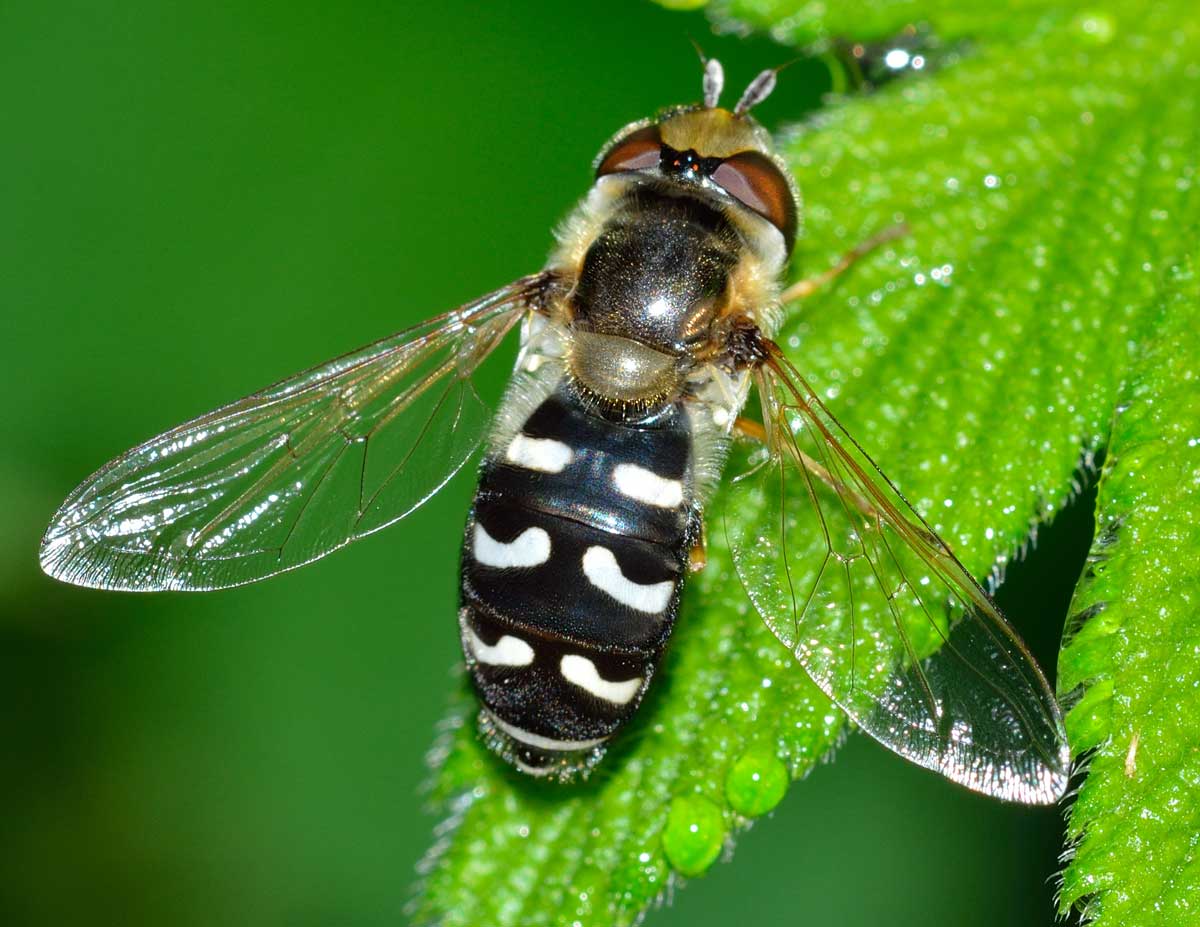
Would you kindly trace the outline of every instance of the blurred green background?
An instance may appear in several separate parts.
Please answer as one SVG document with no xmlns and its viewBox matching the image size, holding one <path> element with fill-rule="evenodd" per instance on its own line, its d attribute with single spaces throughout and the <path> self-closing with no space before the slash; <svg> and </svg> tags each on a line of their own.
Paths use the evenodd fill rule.
<svg viewBox="0 0 1200 927">
<path fill-rule="evenodd" d="M 405 524 L 304 569 L 252 587 L 204 596 L 104 594 L 60 586 L 38 573 L 34 552 L 44 524 L 69 489 L 106 460 L 149 435 L 283 376 L 443 310 L 540 266 L 555 223 L 587 186 L 593 153 L 622 123 L 699 94 L 699 70 L 688 35 L 724 60 L 733 85 L 793 54 L 766 41 L 712 36 L 702 15 L 670 13 L 646 3 L 47 4 L 11 1 L 0 5 L 0 300 L 4 421 L 0 484 L 0 925 L 386 925 L 404 923 L 402 907 L 436 821 L 421 809 L 424 754 L 456 688 L 456 558 L 471 479 L 461 478 Z M 1061 823 L 1055 811 L 1008 808 L 958 790 L 857 738 L 741 840 L 736 860 L 691 885 L 647 923 L 705 925 L 741 922 L 751 910 L 761 924 L 1048 925 Z M 1069 587 L 1051 585 L 1055 554 L 1019 567 L 1003 595 L 1051 667 Z M 790 69 L 760 116 L 772 125 L 812 110 L 830 81 L 823 66 L 806 61 Z M 1086 503 L 1057 529 L 1082 554 L 1088 519 Z"/>
</svg>

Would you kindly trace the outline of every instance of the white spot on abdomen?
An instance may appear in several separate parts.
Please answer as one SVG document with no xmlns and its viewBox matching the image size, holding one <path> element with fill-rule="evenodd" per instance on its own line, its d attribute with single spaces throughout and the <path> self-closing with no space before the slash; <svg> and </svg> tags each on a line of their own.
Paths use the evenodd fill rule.
<svg viewBox="0 0 1200 927">
<path fill-rule="evenodd" d="M 622 463 L 613 470 L 613 481 L 619 492 L 628 497 L 647 504 L 664 508 L 678 508 L 683 502 L 683 487 L 680 480 L 664 478 L 646 469 L 633 464 Z"/>
<path fill-rule="evenodd" d="M 484 709 L 488 719 L 501 731 L 520 743 L 539 749 L 564 752 L 590 749 L 603 743 L 607 740 L 607 736 L 583 740 L 562 740 L 548 737 L 525 730 L 498 717 L 492 711 Z"/>
<path fill-rule="evenodd" d="M 612 552 L 601 546 L 591 546 L 584 554 L 582 560 L 584 574 L 595 586 L 620 603 L 636 610 L 648 613 L 658 613 L 663 611 L 670 600 L 674 587 L 674 581 L 668 580 L 651 584 L 640 584 L 632 582 L 624 576 Z"/>
<path fill-rule="evenodd" d="M 639 690 L 643 680 L 639 677 L 617 682 L 606 680 L 600 676 L 593 662 L 589 659 L 579 655 L 569 654 L 562 657 L 560 665 L 561 673 L 566 680 L 580 687 L 595 696 L 618 705 L 623 705 L 632 700 Z"/>
<path fill-rule="evenodd" d="M 531 646 L 520 638 L 510 635 L 502 635 L 495 645 L 487 645 L 469 626 L 467 632 L 468 642 L 472 655 L 481 663 L 500 666 L 526 666 L 533 662 L 534 652 Z"/>
<path fill-rule="evenodd" d="M 524 468 L 547 473 L 559 473 L 569 464 L 573 456 L 571 448 L 563 442 L 552 439 L 534 438 L 518 433 L 511 441 L 506 451 L 505 458 L 508 462 Z"/>
<path fill-rule="evenodd" d="M 514 755 L 511 759 L 512 764 L 520 771 L 525 774 L 534 777 L 546 777 L 556 772 L 555 765 L 549 765 L 542 767 L 538 767 L 532 766 L 522 761 L 519 757 Z M 539 359 L 535 356 L 534 360 Z"/>
<path fill-rule="evenodd" d="M 545 563 L 550 557 L 551 545 L 548 533 L 543 529 L 536 527 L 527 528 L 511 542 L 505 543 L 498 541 L 490 536 L 480 523 L 476 521 L 472 549 L 475 560 L 485 566 L 500 568 L 528 568 Z"/>
</svg>

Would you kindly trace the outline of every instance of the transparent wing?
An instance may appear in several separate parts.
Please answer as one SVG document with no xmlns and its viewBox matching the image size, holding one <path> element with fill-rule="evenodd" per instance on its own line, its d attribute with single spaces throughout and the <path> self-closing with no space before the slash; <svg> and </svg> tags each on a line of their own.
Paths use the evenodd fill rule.
<svg viewBox="0 0 1200 927">
<path fill-rule="evenodd" d="M 1008 800 L 1035 804 L 1054 803 L 1066 790 L 1070 757 L 1059 707 L 1033 657 L 981 587 L 834 418 L 774 344 L 767 343 L 768 355 L 755 381 L 763 402 L 767 444 L 745 474 L 735 479 L 727 509 L 738 512 L 743 531 L 726 524 L 736 568 L 758 612 L 814 680 L 865 732 L 901 756 L 974 790 Z"/>
<path fill-rule="evenodd" d="M 406 516 L 435 493 L 472 457 L 487 430 L 491 411 L 476 393 L 471 379 L 481 362 L 541 297 L 551 278 L 541 274 L 527 277 L 456 310 L 286 380 L 162 434 L 120 456 L 79 486 L 56 513 L 41 546 L 41 566 L 51 576 L 77 585 L 134 591 L 215 589 L 252 582 L 311 561 Z"/>
</svg>

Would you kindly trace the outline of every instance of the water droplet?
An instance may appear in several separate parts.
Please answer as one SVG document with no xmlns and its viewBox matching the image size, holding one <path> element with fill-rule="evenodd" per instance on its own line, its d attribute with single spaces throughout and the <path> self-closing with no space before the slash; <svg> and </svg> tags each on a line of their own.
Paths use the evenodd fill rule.
<svg viewBox="0 0 1200 927">
<path fill-rule="evenodd" d="M 771 749 L 764 746 L 751 750 L 736 761 L 727 774 L 725 788 L 727 799 L 734 810 L 749 817 L 759 816 L 773 809 L 783 798 L 789 782 L 789 774 L 786 766 Z"/>
<path fill-rule="evenodd" d="M 1075 20 L 1076 26 L 1087 36 L 1099 44 L 1107 44 L 1115 37 L 1116 29 L 1116 23 L 1109 14 L 1098 11 L 1087 11 L 1079 14 Z"/>
<path fill-rule="evenodd" d="M 663 849 L 671 865 L 682 874 L 690 876 L 700 875 L 713 863 L 719 854 L 724 841 L 725 825 L 723 812 L 713 801 L 698 795 L 678 796 L 672 800 L 662 839 Z"/>
</svg>

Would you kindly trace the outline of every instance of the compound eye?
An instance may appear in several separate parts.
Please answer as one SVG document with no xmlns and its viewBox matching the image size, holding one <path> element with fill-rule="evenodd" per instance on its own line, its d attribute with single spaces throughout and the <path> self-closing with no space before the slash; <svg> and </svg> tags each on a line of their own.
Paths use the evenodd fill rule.
<svg viewBox="0 0 1200 927">
<path fill-rule="evenodd" d="M 781 171 L 770 158 L 758 152 L 746 151 L 727 158 L 712 172 L 711 179 L 741 203 L 768 220 L 782 232 L 789 247 L 794 239 L 796 228 L 796 206 L 791 187 Z"/>
<path fill-rule="evenodd" d="M 661 157 L 662 141 L 658 125 L 650 125 L 634 131 L 615 142 L 604 155 L 597 169 L 597 177 L 619 172 L 644 170 L 658 165 Z"/>
</svg>

